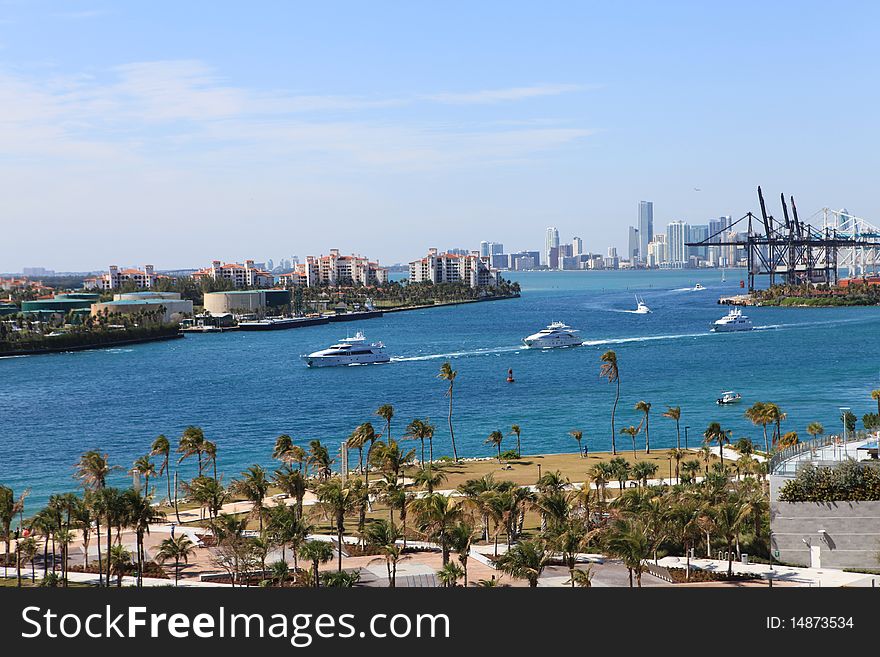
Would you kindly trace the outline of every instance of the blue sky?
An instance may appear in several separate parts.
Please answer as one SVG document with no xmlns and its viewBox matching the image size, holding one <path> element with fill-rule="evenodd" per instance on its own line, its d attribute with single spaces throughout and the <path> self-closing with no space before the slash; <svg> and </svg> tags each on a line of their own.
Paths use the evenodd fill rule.
<svg viewBox="0 0 880 657">
<path fill-rule="evenodd" d="M 546 225 L 557 225 L 564 240 L 579 234 L 592 251 L 623 245 L 641 198 L 654 200 L 657 225 L 679 218 L 695 223 L 720 214 L 740 215 L 757 207 L 753 188 L 762 183 L 768 198 L 794 193 L 802 218 L 828 205 L 880 222 L 880 204 L 875 189 L 878 167 L 878 3 L 670 3 L 382 2 L 54 2 L 0 0 L 0 272 L 40 265 L 65 271 L 150 262 L 161 268 L 203 265 L 211 260 L 276 259 L 342 248 L 393 262 L 414 259 L 430 246 L 475 248 L 482 239 L 503 241 L 509 250 L 540 247 Z"/>
</svg>

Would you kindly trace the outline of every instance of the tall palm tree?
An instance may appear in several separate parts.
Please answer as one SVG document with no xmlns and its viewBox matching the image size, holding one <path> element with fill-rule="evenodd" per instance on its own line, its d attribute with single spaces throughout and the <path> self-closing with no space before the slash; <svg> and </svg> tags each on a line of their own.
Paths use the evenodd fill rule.
<svg viewBox="0 0 880 657">
<path fill-rule="evenodd" d="M 463 586 L 468 587 L 468 559 L 474 536 L 474 524 L 468 519 L 463 519 L 452 526 L 448 534 L 450 547 L 458 556 L 459 563 L 462 571 Z"/>
<path fill-rule="evenodd" d="M 371 456 L 374 445 L 379 436 L 370 422 L 366 422 L 359 426 L 355 431 L 359 434 L 361 445 L 370 444 L 367 448 L 365 478 L 367 488 L 369 489 L 369 473 L 371 460 Z"/>
<path fill-rule="evenodd" d="M 334 551 L 332 544 L 324 541 L 316 540 L 307 540 L 300 546 L 299 553 L 299 557 L 313 564 L 314 578 L 314 585 L 317 589 L 320 585 L 319 568 L 319 564 L 328 562 L 333 559 Z"/>
<path fill-rule="evenodd" d="M 651 407 L 650 403 L 642 400 L 637 403 L 634 408 L 644 414 L 644 422 L 646 441 L 646 454 L 650 453 L 649 424 L 649 415 Z"/>
<path fill-rule="evenodd" d="M 180 571 L 180 562 L 188 563 L 188 560 L 195 551 L 195 546 L 187 535 L 180 535 L 176 537 L 163 540 L 156 555 L 156 561 L 161 564 L 170 560 L 174 561 L 175 586 L 178 586 Z"/>
<path fill-rule="evenodd" d="M 633 575 L 635 575 L 637 586 L 641 588 L 641 576 L 645 569 L 645 563 L 651 557 L 652 547 L 648 537 L 648 531 L 643 521 L 637 518 L 626 517 L 615 520 L 609 528 L 605 538 L 605 548 L 609 554 L 620 559 L 628 569 L 631 588 L 633 584 Z"/>
<path fill-rule="evenodd" d="M 635 439 L 639 432 L 641 428 L 631 425 L 629 427 L 625 427 L 620 430 L 620 434 L 625 434 L 630 436 L 632 441 L 632 447 L 633 455 L 635 458 L 636 452 L 636 446 Z"/>
<path fill-rule="evenodd" d="M 766 402 L 755 402 L 745 413 L 746 418 L 750 420 L 754 425 L 762 427 L 765 444 L 765 454 L 770 454 L 770 446 L 767 434 L 767 425 L 772 423 Z"/>
<path fill-rule="evenodd" d="M 401 546 L 396 543 L 401 537 L 401 533 L 393 523 L 384 519 L 380 519 L 367 526 L 365 533 L 366 544 L 379 550 L 385 560 L 388 576 L 389 588 L 395 588 L 397 565 L 403 557 L 403 551 Z"/>
<path fill-rule="evenodd" d="M 878 414 L 879 416 L 880 414 L 880 389 L 873 389 L 870 394 L 871 398 L 875 400 L 877 402 Z"/>
<path fill-rule="evenodd" d="M 136 543 L 137 585 L 142 587 L 143 579 L 143 570 L 145 562 L 144 536 L 149 533 L 151 524 L 157 523 L 164 519 L 165 515 L 152 505 L 151 497 L 147 495 L 141 496 L 136 494 L 127 496 L 127 502 L 129 506 L 129 519 L 131 526 L 135 529 Z"/>
<path fill-rule="evenodd" d="M 455 380 L 457 376 L 457 371 L 452 369 L 451 363 L 447 362 L 442 363 L 438 377 L 448 382 L 449 386 L 446 393 L 449 398 L 449 404 L 448 421 L 454 460 L 457 464 L 458 459 L 452 420 L 453 404 L 453 389 Z"/>
<path fill-rule="evenodd" d="M 388 440 L 391 438 L 391 421 L 394 416 L 394 410 L 392 405 L 388 404 L 383 404 L 377 409 L 375 414 L 385 420 L 386 424 L 385 439 Z"/>
<path fill-rule="evenodd" d="M 103 585 L 103 566 L 101 554 L 100 513 L 97 513 L 97 508 L 100 504 L 97 494 L 106 487 L 106 478 L 114 467 L 109 464 L 107 455 L 91 450 L 83 454 L 75 466 L 75 476 L 80 482 L 84 489 L 96 494 L 93 500 L 96 504 L 96 526 L 99 575 L 99 584 Z M 111 530 L 108 525 L 107 529 L 108 537 Z M 107 583 L 109 587 L 109 573 Z"/>
<path fill-rule="evenodd" d="M 543 542 L 536 539 L 530 539 L 518 543 L 505 553 L 496 559 L 495 564 L 499 570 L 513 577 L 527 580 L 530 588 L 537 587 L 539 577 L 550 560 L 552 555 L 547 551 Z"/>
<path fill-rule="evenodd" d="M 677 406 L 676 407 L 668 406 L 666 411 L 661 415 L 664 417 L 675 420 L 676 424 L 677 438 L 677 449 L 681 450 L 680 428 L 681 408 Z"/>
<path fill-rule="evenodd" d="M 360 425 L 351 432 L 351 433 L 346 440 L 346 449 L 358 449 L 358 472 L 363 473 L 364 464 L 363 463 L 363 450 L 365 443 L 365 436 L 361 429 Z"/>
<path fill-rule="evenodd" d="M 2 532 L 5 544 L 4 571 L 4 576 L 7 575 L 9 561 L 11 538 L 11 524 L 16 512 L 15 507 L 14 490 L 4 485 L 0 485 L 0 528 Z"/>
<path fill-rule="evenodd" d="M 318 508 L 325 516 L 335 524 L 338 547 L 338 571 L 342 571 L 342 552 L 345 518 L 346 514 L 354 509 L 356 500 L 351 487 L 343 483 L 340 478 L 333 478 L 318 486 L 316 493 L 318 500 Z"/>
<path fill-rule="evenodd" d="M 170 470 L 169 463 L 171 449 L 170 442 L 164 434 L 161 434 L 152 442 L 150 456 L 162 456 L 162 461 L 158 473 L 158 477 L 165 473 L 167 481 L 167 500 L 170 505 L 172 503 Z M 178 523 L 180 522 L 178 515 Z"/>
<path fill-rule="evenodd" d="M 202 457 L 205 439 L 204 434 L 201 428 L 194 426 L 187 426 L 179 439 L 178 452 L 182 454 L 179 462 L 196 454 L 198 461 L 198 476 L 201 476 L 203 468 Z"/>
<path fill-rule="evenodd" d="M 734 556 L 733 545 L 737 538 L 744 523 L 748 521 L 751 508 L 738 498 L 732 496 L 713 508 L 712 520 L 726 542 L 726 550 L 728 554 L 728 577 L 732 577 L 732 563 Z"/>
<path fill-rule="evenodd" d="M 683 458 L 687 455 L 686 451 L 679 448 L 674 448 L 670 450 L 669 455 L 675 462 L 675 470 L 676 484 L 680 483 L 680 465 Z"/>
<path fill-rule="evenodd" d="M 578 450 L 579 456 L 583 458 L 584 454 L 582 449 L 581 444 L 583 437 L 583 431 L 576 429 L 574 429 L 569 432 L 570 436 L 576 440 L 578 446 Z"/>
<path fill-rule="evenodd" d="M 303 512 L 303 502 L 306 491 L 307 485 L 305 478 L 301 470 L 292 468 L 289 464 L 285 464 L 279 469 L 274 471 L 273 482 L 280 488 L 282 492 L 295 499 L 295 509 L 298 517 L 302 518 Z"/>
<path fill-rule="evenodd" d="M 259 529 L 262 534 L 264 526 L 263 520 L 264 512 L 263 502 L 268 492 L 269 486 L 269 482 L 264 469 L 259 465 L 253 465 L 245 471 L 241 473 L 242 479 L 233 482 L 232 487 L 234 492 L 244 497 L 253 504 L 251 514 L 259 519 Z"/>
<path fill-rule="evenodd" d="M 501 460 L 501 447 L 504 435 L 500 430 L 492 431 L 484 442 L 484 444 L 490 444 L 497 448 L 497 457 L 500 464 Z"/>
<path fill-rule="evenodd" d="M 781 410 L 779 406 L 772 402 L 767 402 L 765 405 L 770 421 L 775 424 L 775 429 L 773 441 L 774 444 L 781 436 L 781 422 L 787 418 L 787 414 Z"/>
<path fill-rule="evenodd" d="M 205 440 L 203 444 L 203 452 L 206 456 L 206 460 L 212 464 L 213 474 L 213 478 L 216 482 L 218 478 L 217 465 L 217 446 L 215 442 L 207 440 Z"/>
<path fill-rule="evenodd" d="M 117 576 L 117 588 L 121 588 L 123 577 L 132 564 L 132 555 L 122 544 L 115 544 L 110 551 L 108 561 L 108 578 L 112 572 Z"/>
<path fill-rule="evenodd" d="M 520 458 L 522 457 L 521 446 L 521 427 L 517 424 L 513 424 L 511 427 L 511 434 L 516 436 L 517 442 L 517 457 Z"/>
<path fill-rule="evenodd" d="M 608 380 L 608 382 L 616 384 L 616 394 L 611 416 L 611 443 L 613 455 L 617 455 L 616 446 L 615 416 L 620 394 L 620 375 L 616 353 L 610 349 L 600 357 L 602 364 L 600 370 L 600 375 Z"/>
<path fill-rule="evenodd" d="M 705 444 L 717 443 L 719 449 L 719 453 L 722 470 L 724 465 L 723 449 L 725 444 L 729 444 L 730 440 L 730 431 L 722 429 L 718 422 L 711 422 L 708 426 L 703 435 Z"/>
</svg>

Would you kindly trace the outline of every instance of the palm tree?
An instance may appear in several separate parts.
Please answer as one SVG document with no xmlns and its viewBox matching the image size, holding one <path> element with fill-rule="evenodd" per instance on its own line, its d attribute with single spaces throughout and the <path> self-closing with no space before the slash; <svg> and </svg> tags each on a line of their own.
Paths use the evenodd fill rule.
<svg viewBox="0 0 880 657">
<path fill-rule="evenodd" d="M 608 483 L 614 475 L 611 467 L 608 462 L 601 462 L 593 465 L 588 474 L 590 481 L 596 485 L 600 496 L 600 501 L 604 502 L 606 495 L 606 488 Z"/>
<path fill-rule="evenodd" d="M 456 463 L 458 462 L 457 452 L 452 422 L 453 400 L 453 389 L 455 380 L 457 375 L 457 371 L 452 369 L 451 364 L 447 361 L 442 364 L 439 372 L 438 377 L 448 382 L 449 386 L 446 394 L 449 398 L 449 406 L 448 421 L 451 439 L 453 454 L 453 458 Z"/>
<path fill-rule="evenodd" d="M 144 481 L 144 496 L 149 495 L 149 481 L 151 477 L 156 475 L 155 467 L 148 454 L 137 459 L 136 459 L 130 472 L 138 477 L 143 477 Z"/>
<path fill-rule="evenodd" d="M 625 491 L 625 484 L 630 474 L 631 466 L 623 457 L 614 457 L 609 463 L 610 468 L 613 475 L 618 482 L 620 492 Z"/>
<path fill-rule="evenodd" d="M 615 520 L 608 529 L 605 540 L 605 547 L 609 554 L 620 559 L 628 570 L 631 588 L 633 584 L 633 575 L 635 575 L 637 586 L 641 588 L 641 576 L 645 568 L 645 563 L 652 553 L 652 547 L 647 534 L 647 528 L 641 519 L 625 517 Z"/>
<path fill-rule="evenodd" d="M 675 460 L 675 470 L 676 484 L 680 483 L 680 465 L 682 460 L 686 456 L 687 452 L 679 448 L 672 448 L 669 452 L 669 457 Z"/>
<path fill-rule="evenodd" d="M 391 421 L 394 416 L 394 410 L 392 405 L 388 404 L 383 404 L 377 409 L 375 414 L 385 420 L 386 424 L 385 439 L 390 441 L 391 435 Z"/>
<path fill-rule="evenodd" d="M 316 490 L 318 501 L 318 509 L 329 519 L 335 523 L 338 546 L 338 571 L 342 571 L 342 552 L 345 516 L 355 508 L 355 497 L 350 486 L 345 485 L 340 478 L 333 478 L 319 486 Z"/>
<path fill-rule="evenodd" d="M 658 464 L 647 461 L 639 461 L 633 465 L 631 473 L 634 479 L 638 481 L 641 486 L 647 486 L 648 480 L 654 476 L 658 469 Z"/>
<path fill-rule="evenodd" d="M 332 460 L 329 454 L 329 449 L 316 439 L 309 442 L 309 453 L 307 459 L 308 463 L 314 468 L 315 474 L 319 480 L 326 480 L 331 476 L 332 470 L 331 471 Z"/>
<path fill-rule="evenodd" d="M 433 460 L 433 455 L 432 440 L 435 429 L 427 418 L 425 420 L 415 419 L 406 427 L 405 439 L 417 439 L 421 441 L 421 445 L 420 464 L 424 467 L 426 462 L 425 457 L 425 439 L 429 440 L 429 459 L 427 462 L 429 468 Z"/>
<path fill-rule="evenodd" d="M 576 585 L 576 570 L 577 556 L 586 542 L 589 533 L 586 522 L 579 518 L 568 518 L 565 522 L 556 526 L 549 536 L 549 547 L 562 555 L 562 561 L 567 565 L 570 575 L 570 581 L 572 588 Z"/>
<path fill-rule="evenodd" d="M 536 539 L 528 539 L 517 544 L 496 559 L 495 564 L 499 570 L 513 577 L 527 580 L 530 588 L 537 587 L 539 578 L 552 556 L 547 551 L 543 542 Z"/>
<path fill-rule="evenodd" d="M 583 438 L 583 431 L 576 429 L 574 429 L 569 432 L 570 436 L 575 439 L 578 445 L 578 452 L 580 457 L 584 456 L 581 446 L 581 442 Z"/>
<path fill-rule="evenodd" d="M 625 434 L 630 436 L 632 441 L 632 447 L 633 455 L 635 458 L 636 452 L 636 448 L 635 439 L 637 435 L 640 431 L 640 428 L 630 425 L 629 427 L 625 427 L 620 430 L 620 434 Z"/>
<path fill-rule="evenodd" d="M 180 570 L 180 562 L 188 563 L 188 559 L 195 551 L 195 546 L 187 535 L 181 535 L 176 537 L 163 540 L 156 555 L 156 561 L 161 564 L 169 560 L 174 560 L 175 586 L 178 586 Z"/>
<path fill-rule="evenodd" d="M 462 568 L 457 564 L 450 562 L 443 565 L 441 569 L 437 571 L 436 576 L 443 587 L 455 587 L 459 579 L 461 579 L 464 575 Z"/>
<path fill-rule="evenodd" d="M 681 408 L 677 406 L 676 407 L 668 406 L 666 411 L 661 415 L 664 417 L 675 420 L 676 424 L 677 438 L 677 449 L 681 450 L 680 430 Z"/>
<path fill-rule="evenodd" d="M 121 589 L 123 576 L 132 564 L 132 554 L 122 544 L 113 545 L 109 553 L 108 566 L 108 578 L 111 573 L 115 573 L 117 580 L 117 587 Z"/>
<path fill-rule="evenodd" d="M 379 549 L 385 561 L 388 574 L 389 588 L 395 588 L 397 566 L 403 555 L 402 548 L 396 543 L 401 537 L 401 533 L 393 523 L 384 519 L 380 519 L 368 525 L 365 531 L 366 544 Z"/>
<path fill-rule="evenodd" d="M 291 436 L 287 434 L 281 434 L 276 439 L 273 450 L 272 458 L 280 461 L 283 463 L 289 463 L 290 454 L 294 446 Z"/>
<path fill-rule="evenodd" d="M 454 525 L 449 531 L 448 536 L 451 549 L 457 554 L 462 573 L 463 584 L 464 588 L 468 586 L 468 559 L 474 536 L 474 525 L 468 520 L 461 520 Z"/>
<path fill-rule="evenodd" d="M 773 441 L 774 444 L 781 436 L 781 422 L 787 418 L 787 414 L 783 412 L 777 404 L 768 401 L 765 405 L 769 420 L 776 425 Z"/>
<path fill-rule="evenodd" d="M 263 501 L 268 493 L 269 483 L 265 470 L 259 465 L 253 465 L 245 471 L 241 473 L 242 479 L 233 482 L 232 487 L 234 492 L 244 497 L 253 504 L 251 514 L 259 519 L 259 530 L 262 534 L 263 528 L 263 518 L 264 512 Z"/>
<path fill-rule="evenodd" d="M 170 442 L 164 434 L 161 434 L 152 442 L 150 456 L 162 456 L 162 461 L 158 473 L 158 477 L 165 473 L 167 481 L 167 500 L 170 505 L 172 503 L 170 470 L 169 466 L 170 452 L 171 451 Z M 180 523 L 179 514 L 178 515 L 178 523 Z"/>
<path fill-rule="evenodd" d="M 75 477 L 80 480 L 81 484 L 85 490 L 89 490 L 95 493 L 94 501 L 101 505 L 97 494 L 105 488 L 107 475 L 115 468 L 109 464 L 107 455 L 92 450 L 83 454 L 75 466 Z M 100 515 L 96 510 L 96 527 L 98 552 L 99 584 L 103 585 L 103 565 L 101 555 L 100 524 Z M 110 529 L 108 525 L 107 532 L 109 537 Z M 109 575 L 106 583 L 109 587 Z"/>
<path fill-rule="evenodd" d="M 448 535 L 452 527 L 463 517 L 461 509 L 452 502 L 449 497 L 438 493 L 433 493 L 412 500 L 410 504 L 411 510 L 415 516 L 416 525 L 420 532 L 429 540 L 437 542 L 441 548 L 443 564 L 448 564 L 450 547 Z"/>
<path fill-rule="evenodd" d="M 742 525 L 749 519 L 750 507 L 738 499 L 732 497 L 714 507 L 712 515 L 712 520 L 726 542 L 726 550 L 728 554 L 728 577 L 732 577 L 733 545 L 740 532 Z"/>
<path fill-rule="evenodd" d="M 798 444 L 800 442 L 798 434 L 794 431 L 788 432 L 779 439 L 778 446 L 781 450 Z"/>
<path fill-rule="evenodd" d="M 149 533 L 151 524 L 162 521 L 166 515 L 153 506 L 150 496 L 140 496 L 135 494 L 127 496 L 129 523 L 134 528 L 136 536 L 136 548 L 137 582 L 138 586 L 142 586 L 142 576 L 146 554 L 144 547 L 144 536 Z"/>
<path fill-rule="evenodd" d="M 289 464 L 285 464 L 279 469 L 274 471 L 273 482 L 280 488 L 282 492 L 295 499 L 297 516 L 301 518 L 303 513 L 303 501 L 306 491 L 306 481 L 301 470 L 292 468 Z"/>
<path fill-rule="evenodd" d="M 216 443 L 208 440 L 205 440 L 203 444 L 203 452 L 205 455 L 207 460 L 212 464 L 213 474 L 213 479 L 218 480 L 217 463 L 217 447 Z"/>
<path fill-rule="evenodd" d="M 15 504 L 14 491 L 10 488 L 0 484 L 0 527 L 2 531 L 5 543 L 4 572 L 4 576 L 7 574 L 9 561 L 11 538 L 11 524 L 16 513 L 15 508 Z"/>
<path fill-rule="evenodd" d="M 484 444 L 490 444 L 497 448 L 497 455 L 499 463 L 501 462 L 501 447 L 504 435 L 500 430 L 495 430 L 490 433 L 488 437 L 484 442 Z"/>
<path fill-rule="evenodd" d="M 770 446 L 767 434 L 767 425 L 772 423 L 772 421 L 765 402 L 755 402 L 745 413 L 746 418 L 750 420 L 755 426 L 761 426 L 763 431 L 765 446 L 765 454 L 769 454 L 770 450 Z"/>
<path fill-rule="evenodd" d="M 870 394 L 871 398 L 875 400 L 877 402 L 878 412 L 877 410 L 879 416 L 880 414 L 880 389 L 873 389 Z"/>
<path fill-rule="evenodd" d="M 642 412 L 644 415 L 644 423 L 646 439 L 646 454 L 650 454 L 649 425 L 649 415 L 651 407 L 651 403 L 644 401 L 640 401 L 634 406 L 635 410 Z"/>
<path fill-rule="evenodd" d="M 370 422 L 366 422 L 359 426 L 355 431 L 358 435 L 360 444 L 365 445 L 369 442 L 369 447 L 367 448 L 365 477 L 367 488 L 369 488 L 369 471 L 370 467 L 372 450 L 375 443 L 379 436 Z"/>
<path fill-rule="evenodd" d="M 684 479 L 689 482 L 692 482 L 696 479 L 697 473 L 701 468 L 700 462 L 697 460 L 690 460 L 683 463 L 681 469 L 685 474 Z"/>
<path fill-rule="evenodd" d="M 203 431 L 198 427 L 192 426 L 188 426 L 183 432 L 179 440 L 178 451 L 182 455 L 178 462 L 180 462 L 194 455 L 198 457 L 198 475 L 201 476 L 203 467 L 202 460 L 202 456 L 205 439 Z"/>
<path fill-rule="evenodd" d="M 620 377 L 616 353 L 610 349 L 600 357 L 602 364 L 600 370 L 600 376 L 605 377 L 609 383 L 616 383 L 616 394 L 611 416 L 611 435 L 612 455 L 617 455 L 616 448 L 615 414 L 620 395 Z"/>
<path fill-rule="evenodd" d="M 517 442 L 517 457 L 520 458 L 522 457 L 521 448 L 521 427 L 517 424 L 513 424 L 511 427 L 511 434 L 516 436 Z"/>
<path fill-rule="evenodd" d="M 434 471 L 429 468 L 422 468 L 418 469 L 412 478 L 413 485 L 426 489 L 429 494 L 433 493 L 436 486 L 437 486 L 447 479 L 446 474 L 441 471 Z"/>
<path fill-rule="evenodd" d="M 711 422 L 708 426 L 704 433 L 704 441 L 707 445 L 716 442 L 719 448 L 719 453 L 722 470 L 724 465 L 723 448 L 725 444 L 729 444 L 730 440 L 730 431 L 722 429 L 719 423 L 715 422 Z"/>
<path fill-rule="evenodd" d="M 358 449 L 358 472 L 363 474 L 363 449 L 365 442 L 365 436 L 358 425 L 351 433 L 345 441 L 345 445 L 346 449 Z"/>
<path fill-rule="evenodd" d="M 806 430 L 809 435 L 814 439 L 818 436 L 824 434 L 824 428 L 822 424 L 818 422 L 812 422 L 807 426 Z M 879 392 L 880 390 L 871 392 Z"/>
<path fill-rule="evenodd" d="M 299 557 L 313 564 L 314 578 L 314 585 L 317 589 L 320 585 L 319 564 L 328 562 L 333 559 L 334 551 L 332 544 L 325 541 L 313 540 L 308 540 L 301 545 L 299 552 Z"/>
</svg>

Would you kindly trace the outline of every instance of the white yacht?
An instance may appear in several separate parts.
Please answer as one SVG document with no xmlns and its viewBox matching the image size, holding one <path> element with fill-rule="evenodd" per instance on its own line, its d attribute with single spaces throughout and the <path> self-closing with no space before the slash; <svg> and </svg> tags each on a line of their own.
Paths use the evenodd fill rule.
<svg viewBox="0 0 880 657">
<path fill-rule="evenodd" d="M 737 403 L 741 401 L 742 397 L 740 393 L 733 391 L 723 391 L 720 397 L 716 400 L 716 404 L 720 405 L 724 405 Z"/>
<path fill-rule="evenodd" d="M 738 308 L 732 308 L 726 316 L 714 322 L 711 330 L 715 332 L 724 332 L 745 331 L 752 330 L 753 326 L 752 322 L 748 316 L 742 314 L 742 311 Z"/>
<path fill-rule="evenodd" d="M 692 289 L 694 290 L 692 291 L 701 291 L 706 289 L 702 284 L 698 282 Z"/>
<path fill-rule="evenodd" d="M 309 367 L 317 367 L 385 363 L 390 361 L 390 356 L 386 353 L 384 345 L 380 342 L 374 343 L 367 343 L 364 334 L 359 331 L 355 336 L 346 338 L 326 349 L 311 353 L 302 357 Z"/>
<path fill-rule="evenodd" d="M 633 313 L 638 314 L 647 314 L 652 312 L 649 307 L 645 304 L 644 299 L 636 296 L 637 306 L 636 310 L 632 311 Z"/>
<path fill-rule="evenodd" d="M 584 342 L 579 335 L 579 331 L 568 326 L 561 322 L 555 322 L 536 333 L 528 336 L 522 340 L 523 344 L 530 348 L 544 349 L 548 348 L 578 346 Z"/>
</svg>

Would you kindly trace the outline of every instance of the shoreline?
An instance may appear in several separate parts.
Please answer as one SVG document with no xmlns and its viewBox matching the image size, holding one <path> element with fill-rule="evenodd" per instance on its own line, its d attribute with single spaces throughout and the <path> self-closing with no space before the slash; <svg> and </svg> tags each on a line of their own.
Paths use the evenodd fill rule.
<svg viewBox="0 0 880 657">
<path fill-rule="evenodd" d="M 493 296 L 476 299 L 462 300 L 412 306 L 403 306 L 385 309 L 385 308 L 380 309 L 384 313 L 391 313 L 425 309 L 469 304 L 493 301 L 507 300 L 521 297 L 521 294 L 511 294 L 513 295 Z"/>
<path fill-rule="evenodd" d="M 184 338 L 184 334 L 178 331 L 177 333 L 166 335 L 136 338 L 91 344 L 62 347 L 54 347 L 45 349 L 16 351 L 10 352 L 0 352 L 0 358 L 49 354 L 103 349 L 129 345 L 171 340 Z"/>
</svg>

